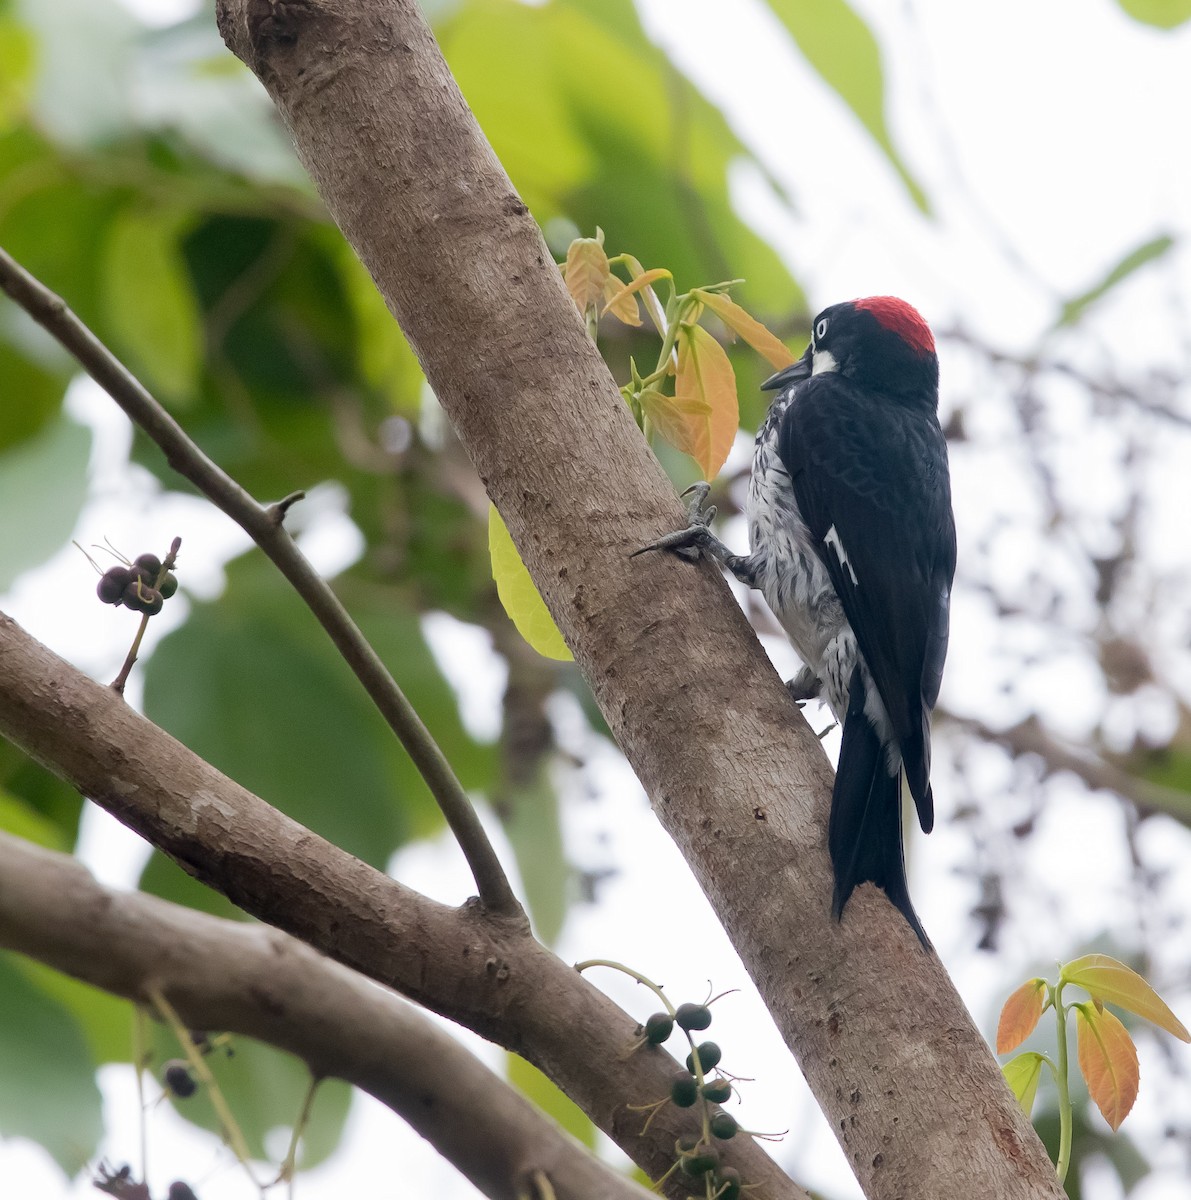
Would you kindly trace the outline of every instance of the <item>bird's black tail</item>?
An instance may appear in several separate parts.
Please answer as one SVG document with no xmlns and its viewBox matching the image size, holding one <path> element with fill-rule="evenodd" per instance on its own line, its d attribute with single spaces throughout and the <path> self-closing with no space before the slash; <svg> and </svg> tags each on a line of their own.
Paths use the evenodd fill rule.
<svg viewBox="0 0 1191 1200">
<path fill-rule="evenodd" d="M 833 912 L 838 920 L 856 885 L 869 880 L 885 891 L 927 949 L 932 948 L 915 912 L 909 896 L 904 862 L 901 814 L 901 773 L 891 776 L 887 771 L 885 750 L 865 711 L 865 685 L 860 669 L 853 671 L 829 825 L 829 849 L 835 876 Z"/>
</svg>

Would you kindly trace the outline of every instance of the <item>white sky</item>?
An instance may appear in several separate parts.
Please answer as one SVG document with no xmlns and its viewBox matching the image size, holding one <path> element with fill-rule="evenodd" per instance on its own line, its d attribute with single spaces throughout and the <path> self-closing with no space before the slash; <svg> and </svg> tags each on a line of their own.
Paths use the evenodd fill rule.
<svg viewBox="0 0 1191 1200">
<path fill-rule="evenodd" d="M 1109 0 L 1004 1 L 990 6 L 939 0 L 858 3 L 884 44 L 894 138 L 937 208 L 934 222 L 919 216 L 868 137 L 776 31 L 772 17 L 754 0 L 639 0 L 648 27 L 730 116 L 738 132 L 792 190 L 801 209 L 797 219 L 780 210 L 747 166 L 735 176 L 739 204 L 787 258 L 817 306 L 857 294 L 904 294 L 941 326 L 958 318 L 1000 346 L 1028 346 L 1054 317 L 1057 300 L 1095 282 L 1123 253 L 1158 232 L 1191 230 L 1191 142 L 1184 130 L 1191 103 L 1191 33 L 1160 34 L 1130 22 Z M 753 1128 L 792 1130 L 775 1154 L 795 1164 L 798 1181 L 842 1199 L 860 1193 L 734 954 L 622 760 L 586 735 L 564 702 L 556 714 L 561 730 L 600 758 L 597 799 L 569 804 L 564 820 L 571 857 L 583 866 L 617 866 L 598 907 L 575 910 L 559 948 L 564 958 L 607 957 L 632 963 L 667 985 L 677 999 L 702 997 L 709 975 L 718 989 L 739 986 L 743 992 L 720 1003 L 714 1030 L 731 1071 L 749 1077 L 741 1122 Z M 1120 805 L 1059 782 L 1030 852 L 1087 900 L 1070 906 L 1061 939 L 1045 922 L 1014 931 L 1015 948 L 996 958 L 971 955 L 970 888 L 953 874 L 967 850 L 944 816 L 935 834 L 912 845 L 916 907 L 977 1019 L 988 1029 L 1004 990 L 1075 940 L 1135 921 L 1125 882 Z M 220 563 L 246 539 L 200 502 L 177 498 L 147 514 L 153 484 L 144 473 L 116 470 L 126 433 L 108 405 L 84 386 L 72 398 L 73 409 L 104 430 L 93 501 L 75 534 L 84 544 L 108 535 L 123 546 L 158 540 L 161 527 L 181 534 L 188 545 L 186 587 L 211 596 L 223 585 Z M 345 1147 L 330 1164 L 298 1181 L 301 1200 L 348 1195 L 466 1197 L 476 1194 L 385 1109 L 366 1101 L 355 1106 Z M 16 588 L 3 605 L 37 636 L 103 678 L 115 673 L 127 638 L 107 608 L 82 603 L 65 619 L 42 602 L 53 579 L 78 584 L 81 560 L 70 550 Z M 1169 311 L 1171 292 L 1191 295 L 1187 251 L 1138 279 L 1106 306 L 1099 330 L 1123 356 L 1142 363 L 1177 355 L 1182 332 L 1151 314 Z M 152 1180 L 160 1192 L 173 1177 L 188 1177 L 204 1200 L 251 1197 L 227 1157 L 161 1107 L 152 1116 L 153 1160 L 170 1168 Z M 988 712 L 1001 702 L 988 689 L 990 617 L 968 604 L 958 605 L 946 694 L 952 706 Z M 476 671 L 484 647 L 439 618 L 427 630 L 469 713 L 490 712 L 500 675 Z M 471 889 L 458 852 L 446 842 L 400 854 L 393 873 L 437 898 L 458 903 Z M 53 1199 L 93 1194 L 84 1179 L 68 1188 L 38 1147 L 0 1142 L 0 1173 L 15 1194 Z M 112 883 L 132 880 L 140 852 L 132 838 L 100 814 L 87 821 L 83 853 Z M 111 1161 L 136 1160 L 135 1099 L 123 1068 L 104 1071 Z M 1073 734 L 1087 727 L 1095 711 L 1075 658 L 1036 683 L 1059 694 Z M 335 570 L 350 557 L 352 535 L 331 494 L 309 548 L 322 568 Z M 992 500 L 1004 501 L 1004 477 L 991 470 L 956 484 L 961 543 Z M 1166 821 L 1146 826 L 1147 849 L 1170 860 L 1178 889 L 1191 900 L 1188 832 Z M 1140 1101 L 1124 1130 L 1148 1142 L 1164 1125 L 1161 1098 L 1145 1086 L 1156 1052 L 1146 1041 Z M 1136 1200 L 1183 1200 L 1187 1181 L 1159 1171 L 1132 1193 Z M 641 1018 L 655 1007 L 638 989 L 605 975 L 598 982 Z M 145 13 L 190 12 L 190 3 L 136 0 Z M 1106 1176 L 1088 1200 L 1115 1200 L 1120 1191 Z M 1191 989 L 1166 996 L 1187 1019 Z M 769 645 L 780 669 L 790 672 L 789 650 Z M 1175 534 L 1172 554 L 1186 560 L 1186 538 Z M 690 967 L 688 946 L 699 939 L 699 967 Z M 988 773 L 1006 772 L 998 757 L 989 755 Z M 935 794 L 949 792 L 945 762 Z"/>
</svg>

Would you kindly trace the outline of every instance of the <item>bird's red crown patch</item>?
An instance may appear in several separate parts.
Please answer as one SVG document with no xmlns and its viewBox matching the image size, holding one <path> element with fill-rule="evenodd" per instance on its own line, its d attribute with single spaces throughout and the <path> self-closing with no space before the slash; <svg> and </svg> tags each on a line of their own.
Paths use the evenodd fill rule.
<svg viewBox="0 0 1191 1200">
<path fill-rule="evenodd" d="M 930 329 L 925 320 L 913 306 L 895 296 L 874 296 L 855 301 L 855 308 L 871 312 L 881 326 L 895 333 L 920 354 L 935 354 L 935 343 Z"/>
</svg>

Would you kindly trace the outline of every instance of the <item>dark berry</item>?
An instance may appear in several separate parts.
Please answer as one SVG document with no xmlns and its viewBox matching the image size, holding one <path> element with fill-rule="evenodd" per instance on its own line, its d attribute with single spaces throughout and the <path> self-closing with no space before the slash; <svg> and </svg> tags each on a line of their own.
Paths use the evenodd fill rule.
<svg viewBox="0 0 1191 1200">
<path fill-rule="evenodd" d="M 685 1073 L 675 1077 L 672 1082 L 670 1092 L 670 1097 L 675 1106 L 682 1108 L 688 1108 L 694 1105 L 698 1097 L 698 1088 L 695 1078 Z"/>
<path fill-rule="evenodd" d="M 700 1152 L 682 1156 L 680 1160 L 680 1167 L 687 1174 L 697 1177 L 705 1175 L 715 1170 L 719 1162 L 718 1153 L 712 1149 L 707 1149 Z"/>
<path fill-rule="evenodd" d="M 729 1113 L 719 1112 L 712 1117 L 709 1124 L 710 1131 L 717 1139 L 728 1140 L 735 1136 L 739 1129 L 738 1122 Z"/>
<path fill-rule="evenodd" d="M 670 1036 L 674 1027 L 674 1021 L 667 1013 L 659 1012 L 651 1015 L 647 1020 L 644 1025 L 646 1040 L 653 1045 L 659 1045 L 665 1042 Z"/>
<path fill-rule="evenodd" d="M 709 1101 L 715 1103 L 725 1103 L 732 1095 L 732 1085 L 728 1080 L 720 1078 L 704 1084 L 702 1090 L 703 1096 Z"/>
<path fill-rule="evenodd" d="M 147 553 L 137 557 L 134 562 L 134 566 L 140 568 L 148 574 L 150 581 L 155 583 L 157 577 L 161 570 L 162 562 L 155 554 Z"/>
<path fill-rule="evenodd" d="M 684 1134 L 677 1139 L 676 1146 L 677 1151 L 680 1155 L 693 1153 L 700 1144 L 702 1140 L 701 1136 L 689 1134 Z"/>
<path fill-rule="evenodd" d="M 166 1063 L 163 1069 L 163 1082 L 167 1089 L 175 1096 L 180 1099 L 186 1099 L 194 1095 L 197 1090 L 197 1085 L 186 1062 L 175 1059 Z"/>
<path fill-rule="evenodd" d="M 133 574 L 126 568 L 121 566 L 116 566 L 109 569 L 101 578 L 96 589 L 98 597 L 106 604 L 119 604 Z"/>
<path fill-rule="evenodd" d="M 197 1200 L 196 1194 L 188 1184 L 182 1181 L 176 1181 L 170 1184 L 168 1191 L 168 1200 Z"/>
<path fill-rule="evenodd" d="M 677 1008 L 675 1016 L 676 1023 L 683 1029 L 689 1031 L 700 1031 L 709 1027 L 712 1017 L 710 1010 L 707 1006 L 688 1003 L 682 1004 Z"/>
<path fill-rule="evenodd" d="M 741 1194 L 742 1184 L 742 1177 L 736 1168 L 725 1166 L 717 1173 L 716 1180 L 718 1187 L 716 1194 L 717 1200 L 738 1200 Z"/>
<path fill-rule="evenodd" d="M 721 1050 L 717 1043 L 709 1041 L 697 1045 L 696 1049 L 702 1073 L 706 1074 L 718 1065 L 721 1059 Z M 694 1055 L 692 1054 L 687 1056 L 686 1065 L 689 1072 L 695 1074 Z"/>
<path fill-rule="evenodd" d="M 176 593 L 178 586 L 178 581 L 176 575 L 172 572 L 167 572 L 158 590 L 165 599 L 172 597 Z"/>
<path fill-rule="evenodd" d="M 161 593 L 155 589 L 146 585 L 137 578 L 129 583 L 124 592 L 122 599 L 124 606 L 132 610 L 149 615 L 155 615 L 161 611 L 164 602 Z"/>
</svg>

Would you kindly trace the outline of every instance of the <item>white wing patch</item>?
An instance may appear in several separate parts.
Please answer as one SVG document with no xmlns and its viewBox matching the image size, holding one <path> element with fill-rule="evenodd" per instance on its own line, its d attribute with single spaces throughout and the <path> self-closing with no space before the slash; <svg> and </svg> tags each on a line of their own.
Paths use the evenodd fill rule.
<svg viewBox="0 0 1191 1200">
<path fill-rule="evenodd" d="M 832 547 L 841 566 L 846 567 L 854 586 L 858 586 L 858 580 L 835 526 L 833 524 L 828 530 L 823 540 L 824 544 Z"/>
</svg>

